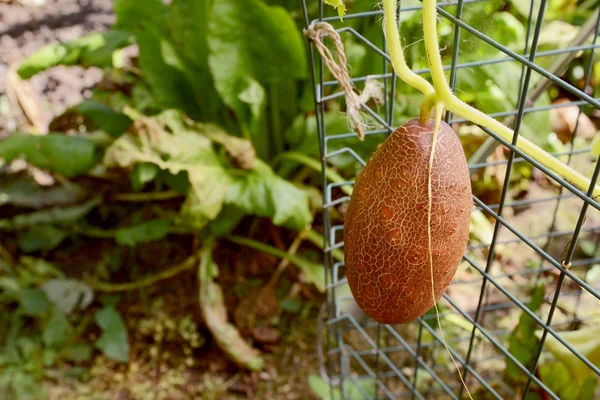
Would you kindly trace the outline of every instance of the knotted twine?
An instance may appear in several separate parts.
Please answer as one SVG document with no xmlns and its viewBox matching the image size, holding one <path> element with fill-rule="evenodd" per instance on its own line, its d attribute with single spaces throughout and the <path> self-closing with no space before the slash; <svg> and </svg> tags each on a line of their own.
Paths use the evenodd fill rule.
<svg viewBox="0 0 600 400">
<path fill-rule="evenodd" d="M 356 92 L 349 74 L 345 52 L 343 43 L 338 32 L 329 23 L 320 21 L 312 24 L 304 33 L 309 39 L 313 41 L 319 53 L 330 71 L 345 92 L 348 120 L 357 133 L 360 140 L 364 140 L 366 125 L 362 118 L 360 113 L 361 103 L 366 103 L 369 99 L 373 99 L 377 104 L 382 104 L 384 96 L 379 82 L 367 77 L 363 91 L 360 95 Z M 328 35 L 333 43 L 338 55 L 337 63 L 328 47 L 324 44 L 322 36 Z"/>
</svg>

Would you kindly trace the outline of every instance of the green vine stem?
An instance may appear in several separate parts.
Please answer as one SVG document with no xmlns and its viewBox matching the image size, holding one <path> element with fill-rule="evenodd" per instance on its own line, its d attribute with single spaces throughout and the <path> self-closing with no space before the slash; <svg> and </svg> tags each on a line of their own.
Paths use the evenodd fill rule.
<svg viewBox="0 0 600 400">
<path fill-rule="evenodd" d="M 240 236 L 233 235 L 224 238 L 233 243 L 255 249 L 282 259 L 286 260 L 304 271 L 310 270 L 312 266 L 310 262 L 300 257 L 279 249 L 275 247 L 255 240 Z"/>
<path fill-rule="evenodd" d="M 183 272 L 192 270 L 197 264 L 197 259 L 196 255 L 192 255 L 179 264 L 174 267 L 167 269 L 156 274 L 147 276 L 135 281 L 126 283 L 111 283 L 89 279 L 85 281 L 92 289 L 102 292 L 111 293 L 130 291 L 142 289 L 153 285 L 161 281 L 172 278 Z"/>
<path fill-rule="evenodd" d="M 422 92 L 426 97 L 435 94 L 435 88 L 426 80 L 412 71 L 408 66 L 405 60 L 400 38 L 396 14 L 397 0 L 383 0 L 384 16 L 384 23 L 385 27 L 384 31 L 386 38 L 389 54 L 393 68 L 398 76 L 408 85 Z"/>
<path fill-rule="evenodd" d="M 511 129 L 480 111 L 472 107 L 455 97 L 450 88 L 443 70 L 443 66 L 439 49 L 437 29 L 436 10 L 436 0 L 423 0 L 423 24 L 424 40 L 433 83 L 433 90 L 428 82 L 418 76 L 409 69 L 402 54 L 399 32 L 396 23 L 396 0 L 383 0 L 386 38 L 388 38 L 388 51 L 392 60 L 392 65 L 399 78 L 409 85 L 421 91 L 425 96 L 427 103 L 422 106 L 421 118 L 425 117 L 431 108 L 427 106 L 433 96 L 444 103 L 447 110 L 478 125 L 494 131 L 508 142 L 512 142 L 514 133 Z M 589 179 L 568 166 L 525 138 L 519 137 L 515 147 L 550 170 L 554 172 L 586 193 L 592 183 Z M 600 196 L 600 186 L 595 185 L 592 196 Z"/>
<path fill-rule="evenodd" d="M 282 153 L 274 158 L 271 164 L 274 166 L 284 160 L 292 161 L 297 162 L 310 168 L 318 172 L 320 172 L 322 168 L 320 163 L 316 160 L 312 158 L 301 153 L 295 152 L 286 152 Z M 338 183 L 347 181 L 343 177 L 333 170 L 327 167 L 326 166 L 325 173 L 326 177 L 333 182 Z M 352 195 L 352 187 L 348 185 L 341 186 L 342 191 L 348 195 Z"/>
</svg>

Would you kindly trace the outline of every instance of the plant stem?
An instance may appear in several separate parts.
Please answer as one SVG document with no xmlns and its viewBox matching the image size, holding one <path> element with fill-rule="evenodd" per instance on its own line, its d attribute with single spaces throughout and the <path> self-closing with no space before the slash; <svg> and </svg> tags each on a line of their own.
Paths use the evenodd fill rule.
<svg viewBox="0 0 600 400">
<path fill-rule="evenodd" d="M 273 160 L 272 164 L 275 165 L 279 162 L 283 160 L 295 161 L 308 167 L 318 172 L 321 172 L 321 164 L 316 160 L 312 158 L 301 153 L 293 152 L 286 152 L 280 154 Z M 333 182 L 338 183 L 348 181 L 336 172 L 329 168 L 326 168 L 325 171 L 326 177 Z M 352 187 L 347 185 L 340 187 L 347 195 L 352 195 Z"/>
<path fill-rule="evenodd" d="M 234 243 L 252 248 L 272 255 L 289 261 L 290 262 L 303 270 L 309 270 L 311 267 L 308 261 L 272 246 L 255 240 L 244 237 L 232 235 L 227 237 L 226 239 Z"/>
<path fill-rule="evenodd" d="M 494 131 L 508 142 L 512 142 L 514 133 L 511 129 L 480 111 L 472 107 L 455 97 L 449 86 L 444 73 L 438 42 L 436 12 L 436 0 L 423 0 L 423 23 L 424 39 L 434 87 L 439 100 L 444 102 L 447 109 L 453 113 L 476 124 Z M 582 175 L 523 137 L 519 137 L 515 147 L 547 168 L 553 171 L 586 193 L 590 186 L 590 180 Z M 600 186 L 596 185 L 593 191 L 593 197 L 600 195 Z"/>
<path fill-rule="evenodd" d="M 182 272 L 190 270 L 196 266 L 198 261 L 196 255 L 194 254 L 176 266 L 153 275 L 147 276 L 136 281 L 127 283 L 117 283 L 119 284 L 91 280 L 87 280 L 86 283 L 92 288 L 98 291 L 111 293 L 128 291 L 140 289 L 150 286 L 160 281 L 171 278 Z"/>
<path fill-rule="evenodd" d="M 175 191 L 162 191 L 160 192 L 152 192 L 130 193 L 116 193 L 111 196 L 111 200 L 117 201 L 130 202 L 136 202 L 155 201 L 168 200 L 176 198 L 183 197 L 184 195 Z"/>
<path fill-rule="evenodd" d="M 385 28 L 384 32 L 387 40 L 387 45 L 392 65 L 398 77 L 408 85 L 420 91 L 426 96 L 430 95 L 435 93 L 434 87 L 426 80 L 412 71 L 406 63 L 402 47 L 398 28 L 396 14 L 397 0 L 383 0 L 384 16 L 384 22 Z"/>
</svg>

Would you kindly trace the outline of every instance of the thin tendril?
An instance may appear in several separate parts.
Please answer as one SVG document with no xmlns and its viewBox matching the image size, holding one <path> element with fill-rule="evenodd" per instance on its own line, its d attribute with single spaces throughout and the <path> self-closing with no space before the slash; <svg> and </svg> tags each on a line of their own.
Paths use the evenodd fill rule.
<svg viewBox="0 0 600 400">
<path fill-rule="evenodd" d="M 431 285 L 432 297 L 436 314 L 437 323 L 439 328 L 441 337 L 446 350 L 450 356 L 455 366 L 461 381 L 466 390 L 469 397 L 472 400 L 472 397 L 468 388 L 464 380 L 458 364 L 452 355 L 447 344 L 443 331 L 439 314 L 439 310 L 436 301 L 434 278 L 433 256 L 432 239 L 431 227 L 432 207 L 432 170 L 437 142 L 444 106 L 444 102 L 437 102 L 435 106 L 435 121 L 432 139 L 431 151 L 428 168 L 428 221 L 427 219 L 428 237 L 429 261 L 430 267 Z"/>
</svg>

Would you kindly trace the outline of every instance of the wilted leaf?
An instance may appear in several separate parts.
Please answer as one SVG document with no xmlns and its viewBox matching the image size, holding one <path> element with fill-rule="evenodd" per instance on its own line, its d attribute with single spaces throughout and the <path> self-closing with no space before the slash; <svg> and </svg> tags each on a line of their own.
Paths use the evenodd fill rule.
<svg viewBox="0 0 600 400">
<path fill-rule="evenodd" d="M 93 300 L 94 296 L 93 290 L 86 284 L 81 281 L 73 279 L 52 279 L 43 283 L 40 288 L 46 295 L 49 300 L 63 313 L 69 314 L 75 310 L 82 310 L 88 307 Z"/>
<path fill-rule="evenodd" d="M 174 174 L 194 168 L 211 167 L 221 167 L 220 161 L 212 147 L 212 142 L 204 136 L 192 131 L 186 131 L 168 132 L 154 119 L 142 116 L 134 121 L 135 132 L 128 132 L 116 140 L 106 150 L 103 161 L 106 168 L 130 168 L 139 163 L 151 163 Z"/>
<path fill-rule="evenodd" d="M 138 118 L 135 122 L 136 132 L 125 134 L 118 139 L 107 149 L 104 159 L 104 163 L 108 168 L 115 167 L 129 168 L 138 163 L 148 163 L 153 164 L 175 176 L 183 172 L 187 173 L 189 188 L 186 199 L 182 207 L 180 217 L 176 222 L 196 229 L 200 229 L 217 216 L 222 208 L 225 196 L 230 179 L 213 147 L 213 142 L 203 134 L 211 129 L 198 124 L 194 125 L 194 130 L 177 125 L 173 127 L 174 121 L 170 119 L 172 133 L 167 131 L 158 123 L 173 115 L 165 111 L 157 120 L 145 117 Z"/>
<path fill-rule="evenodd" d="M 125 362 L 129 362 L 129 346 L 126 326 L 119 312 L 113 306 L 107 306 L 95 313 L 95 321 L 102 330 L 102 334 L 95 344 L 107 357 L 116 361 Z"/>
<path fill-rule="evenodd" d="M 199 298 L 201 313 L 204 321 L 211 333 L 218 346 L 239 366 L 251 370 L 260 370 L 264 363 L 258 351 L 247 344 L 241 336 L 239 332 L 227 319 L 227 312 L 224 301 L 223 294 L 221 287 L 213 281 L 213 275 L 212 271 L 217 268 L 212 258 L 210 247 L 206 247 L 202 250 L 198 276 L 200 281 Z"/>
<path fill-rule="evenodd" d="M 39 316 L 43 314 L 51 305 L 45 294 L 42 290 L 33 288 L 24 288 L 19 293 L 19 297 L 20 309 L 24 314 L 32 316 Z"/>
<path fill-rule="evenodd" d="M 87 172 L 95 163 L 95 144 L 85 138 L 76 136 L 68 136 L 58 133 L 51 133 L 41 136 L 19 133 L 15 133 L 0 141 L 0 158 L 4 158 L 7 162 L 19 157 L 23 157 L 30 163 L 42 169 L 47 169 L 69 177 Z"/>
<path fill-rule="evenodd" d="M 66 238 L 67 233 L 63 230 L 51 225 L 35 225 L 19 235 L 18 245 L 23 252 L 28 253 L 43 250 L 51 250 L 58 246 Z"/>
<path fill-rule="evenodd" d="M 124 32 L 110 30 L 105 32 L 95 33 L 80 37 L 70 42 L 64 43 L 49 44 L 39 50 L 24 60 L 20 65 L 17 71 L 21 78 L 27 79 L 40 72 L 57 65 L 72 65 L 79 64 L 85 67 L 93 66 L 104 67 L 113 65 L 113 53 L 117 50 L 131 44 L 131 34 Z"/>
<path fill-rule="evenodd" d="M 293 229 L 304 229 L 312 220 L 307 193 L 277 175 L 264 163 L 257 159 L 252 170 L 246 176 L 236 179 L 229 187 L 226 197 L 226 203 L 234 205 L 248 214 L 271 218 L 275 225 L 287 227 Z"/>
<path fill-rule="evenodd" d="M 52 311 L 51 317 L 44 329 L 42 336 L 43 341 L 46 346 L 54 348 L 60 348 L 65 343 L 69 336 L 71 331 L 71 327 L 64 313 L 55 306 Z"/>
</svg>

